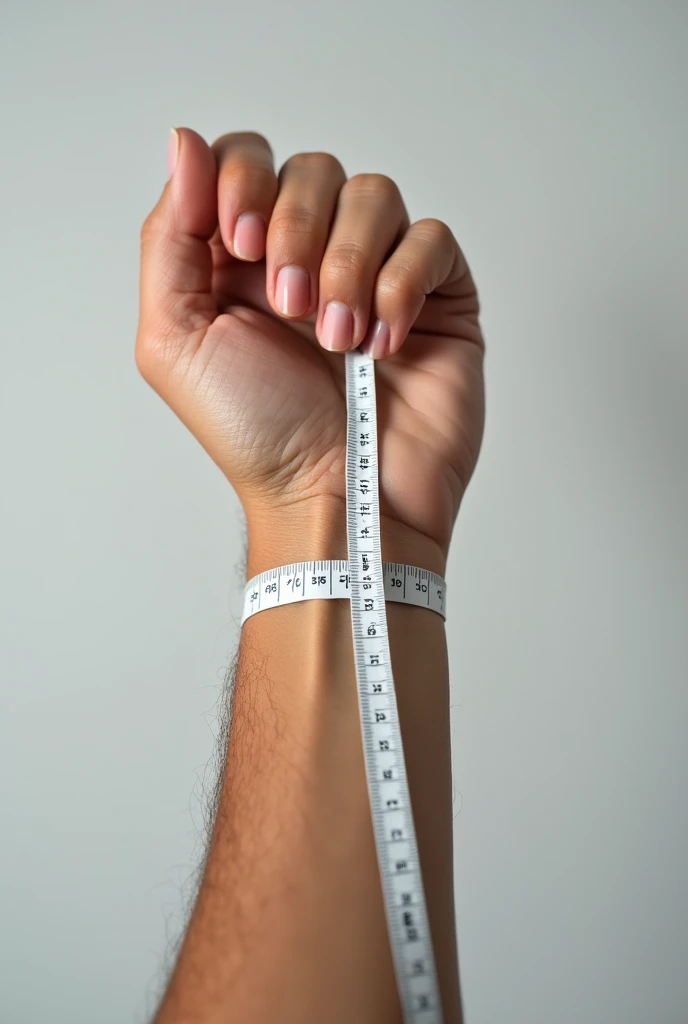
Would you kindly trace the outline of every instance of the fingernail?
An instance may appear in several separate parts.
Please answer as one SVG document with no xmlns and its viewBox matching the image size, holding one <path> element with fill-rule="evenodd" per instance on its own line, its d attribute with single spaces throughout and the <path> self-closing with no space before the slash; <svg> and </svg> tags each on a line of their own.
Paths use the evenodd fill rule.
<svg viewBox="0 0 688 1024">
<path fill-rule="evenodd" d="M 331 351 L 346 351 L 351 347 L 353 340 L 353 317 L 349 309 L 344 303 L 337 301 L 330 301 L 326 307 L 322 323 L 320 340 L 323 347 Z"/>
<path fill-rule="evenodd" d="M 310 282 L 308 273 L 302 268 L 294 265 L 281 267 L 277 277 L 275 291 L 275 305 L 283 315 L 294 317 L 302 315 L 308 309 L 310 298 Z"/>
<path fill-rule="evenodd" d="M 381 359 L 389 353 L 391 335 L 389 325 L 381 319 L 377 319 L 364 341 L 360 346 L 362 351 L 374 359 Z"/>
<path fill-rule="evenodd" d="M 265 220 L 259 213 L 248 212 L 240 215 L 237 220 L 234 233 L 233 246 L 235 254 L 240 258 L 249 261 L 256 261 L 262 259 L 265 254 L 266 230 Z"/>
<path fill-rule="evenodd" d="M 180 137 L 176 129 L 172 127 L 170 134 L 168 144 L 167 156 L 168 178 L 172 176 L 175 170 L 178 157 Z"/>
</svg>

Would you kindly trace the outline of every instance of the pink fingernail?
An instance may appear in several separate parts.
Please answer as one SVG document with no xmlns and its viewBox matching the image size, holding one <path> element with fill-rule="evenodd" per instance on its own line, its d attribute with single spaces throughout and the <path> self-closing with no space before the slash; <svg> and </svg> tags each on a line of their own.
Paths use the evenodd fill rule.
<svg viewBox="0 0 688 1024">
<path fill-rule="evenodd" d="M 168 144 L 167 156 L 168 178 L 172 176 L 175 170 L 178 157 L 180 139 L 179 134 L 175 128 L 172 128 L 170 134 Z"/>
<path fill-rule="evenodd" d="M 248 212 L 240 215 L 237 220 L 234 233 L 233 244 L 234 252 L 239 258 L 249 261 L 259 261 L 265 254 L 266 232 L 265 220 L 259 213 Z"/>
<path fill-rule="evenodd" d="M 350 310 L 344 303 L 337 301 L 330 301 L 326 307 L 322 323 L 320 340 L 323 347 L 331 351 L 346 351 L 351 347 L 353 340 L 353 317 Z"/>
<path fill-rule="evenodd" d="M 284 315 L 293 317 L 300 316 L 307 310 L 310 300 L 310 282 L 308 273 L 302 268 L 294 265 L 281 267 L 277 277 L 275 291 L 275 304 L 279 311 Z"/>
<path fill-rule="evenodd" d="M 384 320 L 377 319 L 361 346 L 361 350 L 374 359 L 381 359 L 389 353 L 391 334 L 389 326 Z"/>
</svg>

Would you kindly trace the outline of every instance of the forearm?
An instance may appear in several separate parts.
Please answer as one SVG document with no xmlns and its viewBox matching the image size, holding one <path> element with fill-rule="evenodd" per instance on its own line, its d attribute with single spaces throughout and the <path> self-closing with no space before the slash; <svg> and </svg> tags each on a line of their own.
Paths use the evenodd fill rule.
<svg viewBox="0 0 688 1024">
<path fill-rule="evenodd" d="M 381 892 L 364 769 L 348 603 L 341 601 L 312 601 L 272 609 L 249 618 L 243 629 L 225 777 L 203 883 L 175 973 L 158 1017 L 159 1024 L 284 1021 L 377 1024 L 401 1020 Z M 446 1021 L 460 1021 L 452 875 L 452 804 L 446 645 L 442 620 L 432 612 L 389 603 L 387 609 L 395 679 L 413 807 Z M 249 523 L 249 575 L 293 560 L 346 557 L 343 511 L 337 504 L 296 521 L 287 513 L 276 522 Z M 383 557 L 444 572 L 443 557 L 435 545 L 392 523 L 383 526 Z"/>
</svg>

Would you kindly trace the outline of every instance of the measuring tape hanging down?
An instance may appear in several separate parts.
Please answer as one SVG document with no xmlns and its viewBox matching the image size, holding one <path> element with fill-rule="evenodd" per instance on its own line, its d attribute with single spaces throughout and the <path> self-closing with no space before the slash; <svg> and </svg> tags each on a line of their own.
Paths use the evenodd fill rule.
<svg viewBox="0 0 688 1024">
<path fill-rule="evenodd" d="M 381 552 L 375 371 L 373 359 L 357 350 L 346 354 L 347 444 L 346 480 L 347 534 L 351 581 L 351 608 L 354 650 L 364 754 L 375 839 L 390 940 L 404 1021 L 409 1024 L 442 1024 L 441 1005 L 404 757 L 391 661 L 385 605 L 385 593 Z"/>
<path fill-rule="evenodd" d="M 242 622 L 255 613 L 279 605 L 317 598 L 350 598 L 354 652 L 365 763 L 375 840 L 393 959 L 405 1024 L 442 1024 L 441 1005 L 404 757 L 390 654 L 385 599 L 425 607 L 445 616 L 446 584 L 437 574 L 413 566 L 382 562 L 381 553 L 376 402 L 374 360 L 357 350 L 346 354 L 347 439 L 346 506 L 349 561 L 307 561 L 268 570 L 246 583 Z"/>
</svg>

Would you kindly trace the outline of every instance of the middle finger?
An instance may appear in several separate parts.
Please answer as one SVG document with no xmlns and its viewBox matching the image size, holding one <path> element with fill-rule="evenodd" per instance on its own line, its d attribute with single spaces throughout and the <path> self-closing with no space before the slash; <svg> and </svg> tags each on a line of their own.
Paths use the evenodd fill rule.
<svg viewBox="0 0 688 1024">
<path fill-rule="evenodd" d="M 380 174 L 359 174 L 348 180 L 341 192 L 327 247 L 321 264 L 319 288 L 320 294 L 316 333 L 321 345 L 331 351 L 345 351 L 360 345 L 368 330 L 375 279 L 389 252 L 408 227 L 408 215 L 398 188 L 390 178 Z"/>
</svg>

